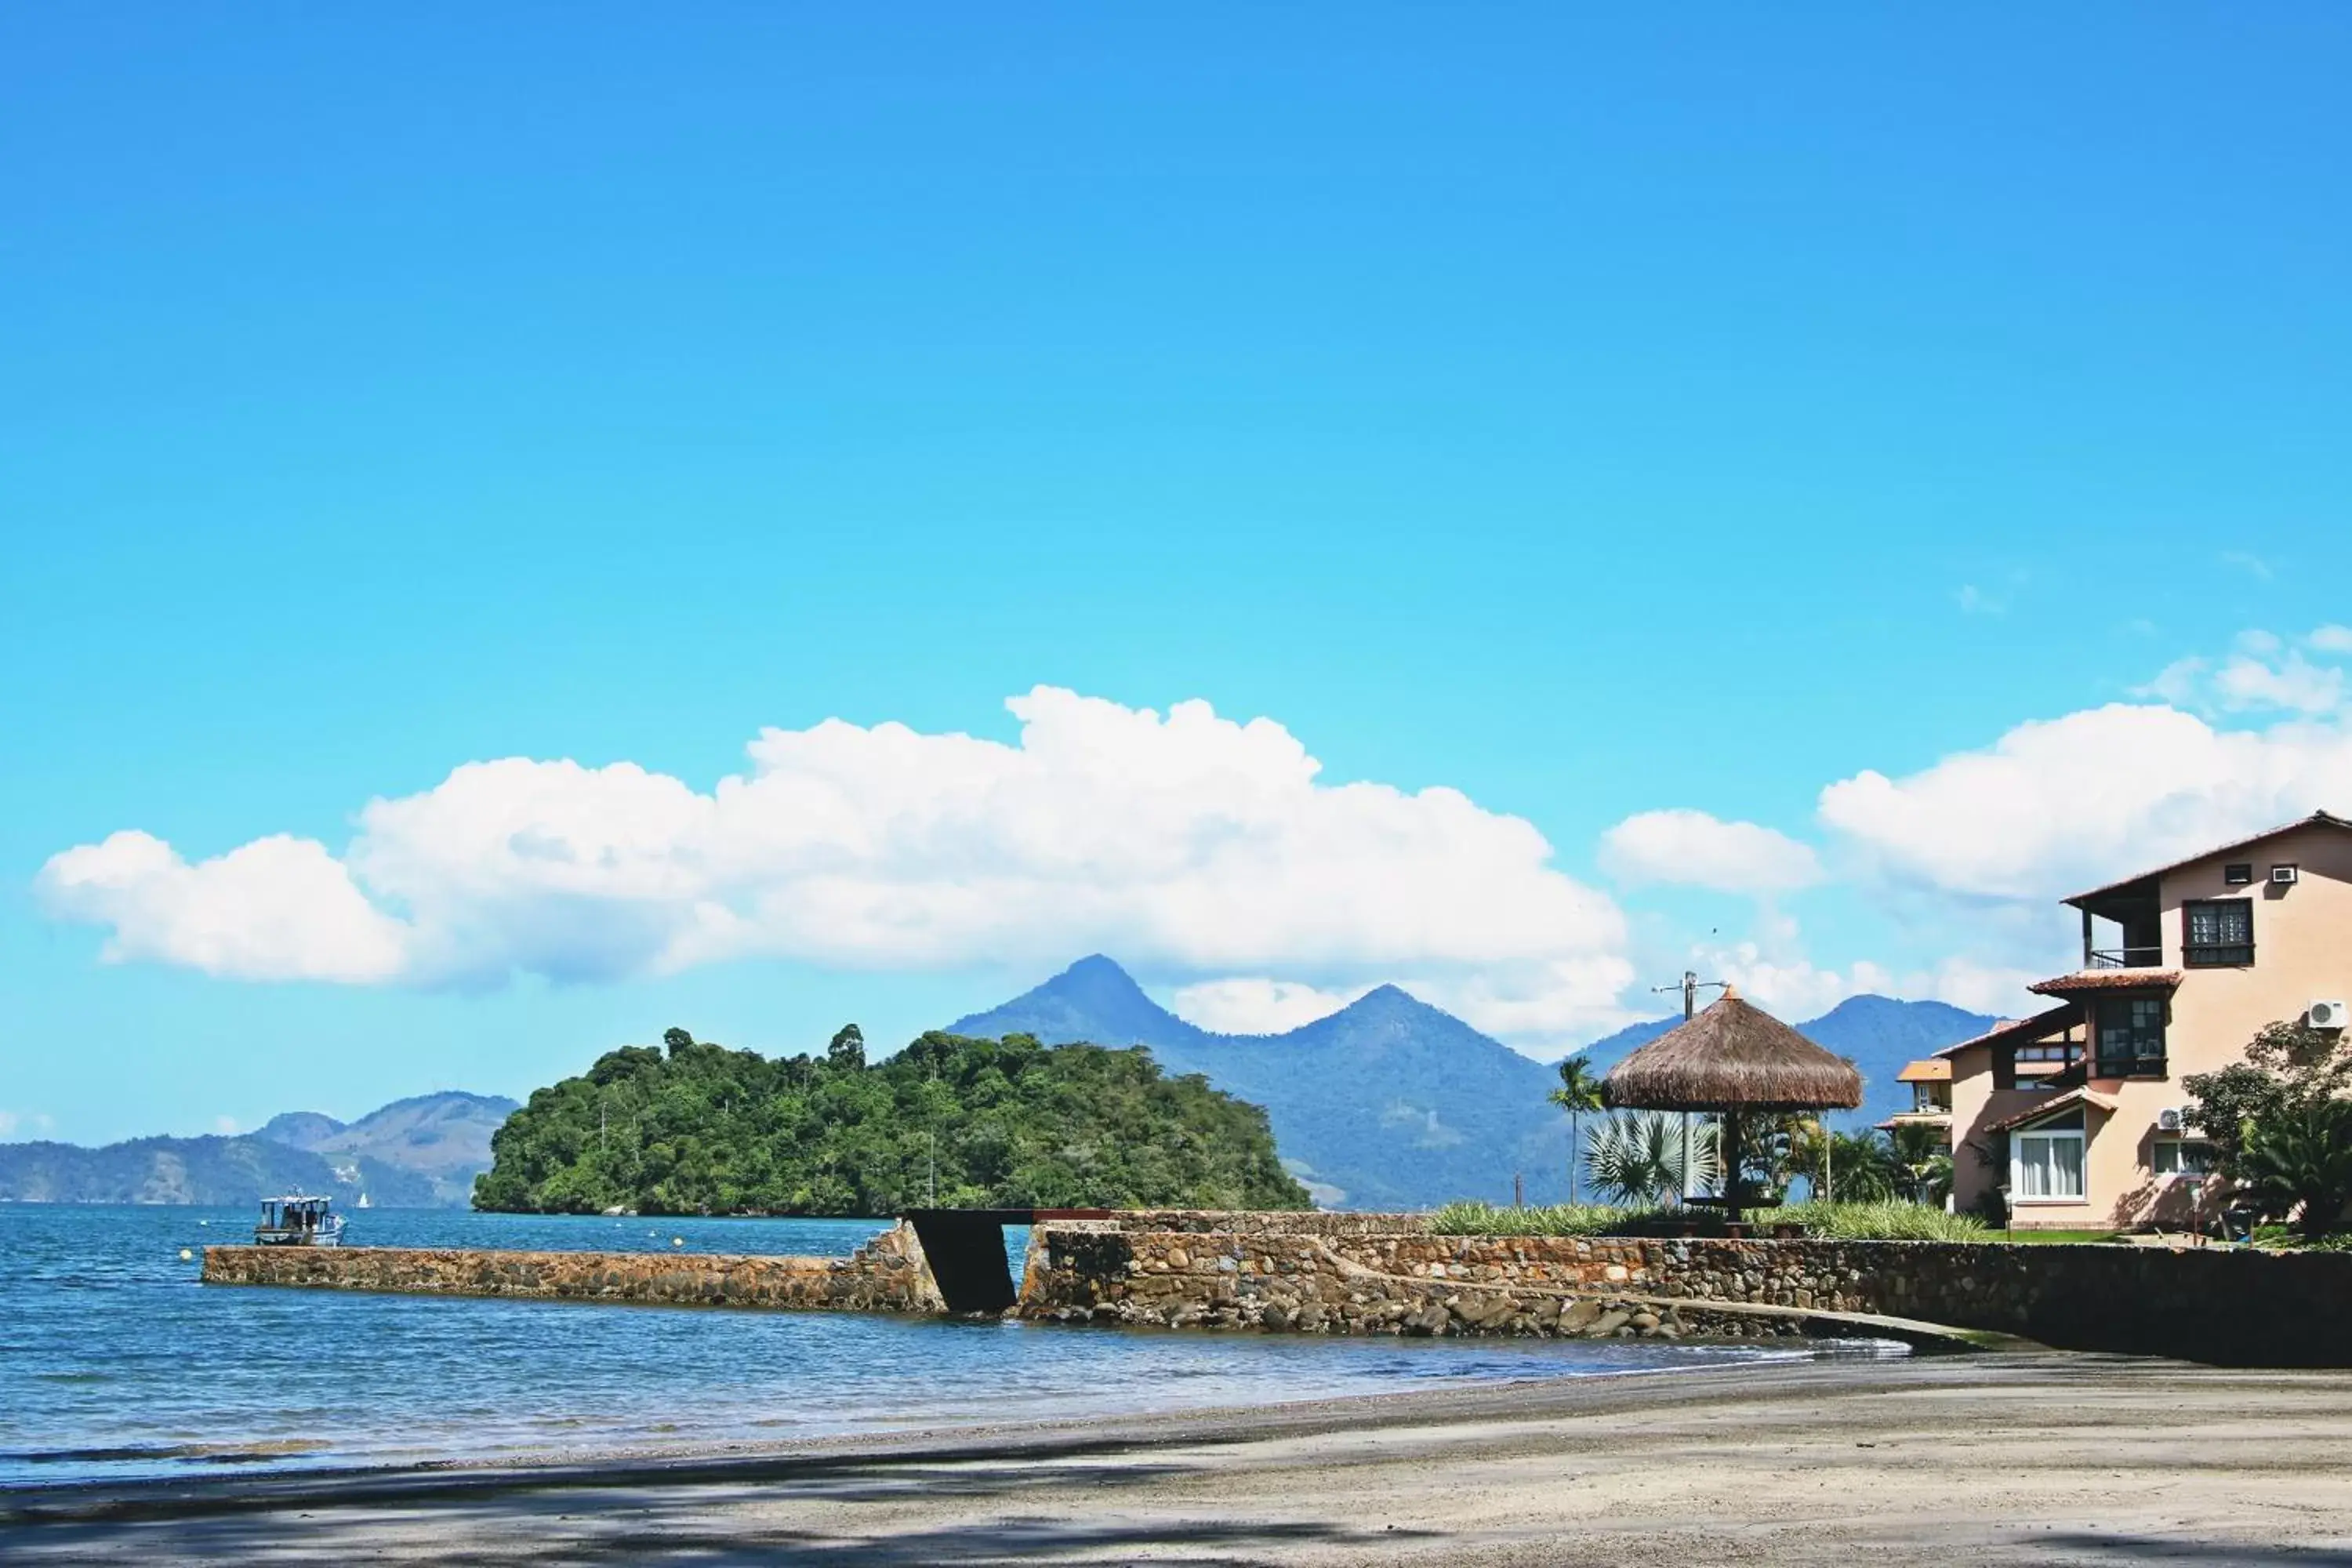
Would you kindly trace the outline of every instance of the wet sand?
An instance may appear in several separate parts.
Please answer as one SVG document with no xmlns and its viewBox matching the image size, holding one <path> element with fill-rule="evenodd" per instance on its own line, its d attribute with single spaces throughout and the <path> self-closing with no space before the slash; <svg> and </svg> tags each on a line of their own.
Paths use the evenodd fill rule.
<svg viewBox="0 0 2352 1568">
<path fill-rule="evenodd" d="M 2144 1360 L 2042 1354 L 1801 1364 L 1454 1390 L 1244 1411 L 873 1439 L 656 1461 L 213 1480 L 0 1495 L 0 1561 L 16 1562 L 991 1564 L 1010 1562 L 1451 1564 L 2125 1563 L 2352 1563 L 2352 1373 L 2228 1371 Z"/>
</svg>

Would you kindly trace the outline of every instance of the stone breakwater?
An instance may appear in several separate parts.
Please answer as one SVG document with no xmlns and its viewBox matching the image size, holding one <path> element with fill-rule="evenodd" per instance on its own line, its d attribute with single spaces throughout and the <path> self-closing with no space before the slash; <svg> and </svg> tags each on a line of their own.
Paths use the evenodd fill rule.
<svg viewBox="0 0 2352 1568">
<path fill-rule="evenodd" d="M 1687 1238 L 1456 1237 L 1433 1234 L 1423 1215 L 1139 1211 L 1097 1219 L 1038 1222 L 1013 1312 L 1033 1320 L 1332 1334 L 1763 1338 L 1799 1334 L 1914 1337 L 1905 1322 L 2011 1335 L 2072 1349 L 2163 1354 L 2228 1364 L 2352 1366 L 2352 1255 L 2093 1246 Z M 946 1306 L 912 1226 L 904 1222 L 845 1258 L 352 1248 L 208 1247 L 203 1275 L 208 1282 L 730 1307 L 938 1313 Z"/>
<path fill-rule="evenodd" d="M 1809 1313 L 1666 1299 L 1634 1289 L 1627 1273 L 1559 1268 L 1540 1258 L 1465 1258 L 1452 1240 L 1424 1235 L 1220 1233 L 1202 1227 L 1152 1232 L 1117 1226 L 1055 1225 L 1034 1234 L 1019 1312 L 1033 1319 L 1181 1328 L 1244 1329 L 1316 1334 L 1487 1335 L 1600 1338 L 1764 1338 L 1867 1333 L 1866 1328 L 1824 1321 Z"/>
<path fill-rule="evenodd" d="M 945 1310 L 911 1227 L 901 1223 L 845 1258 L 413 1248 L 217 1246 L 205 1248 L 201 1277 L 208 1284 L 308 1287 L 380 1291 L 719 1307 L 930 1313 Z"/>
<path fill-rule="evenodd" d="M 1862 1331 L 1819 1314 L 1870 1315 L 2021 1337 L 2064 1348 L 2165 1354 L 2232 1364 L 2352 1365 L 2352 1255 L 2127 1247 L 1688 1238 L 1446 1237 L 1431 1233 L 1421 1216 L 1348 1216 L 1409 1219 L 1410 1228 L 1386 1231 L 1285 1226 L 1278 1216 L 1253 1216 L 1250 1226 L 1223 1230 L 1213 1215 L 1131 1215 L 1108 1222 L 1055 1222 L 1035 1229 L 1020 1311 L 1042 1319 L 1335 1333 L 1702 1333 L 1713 1336 Z"/>
</svg>

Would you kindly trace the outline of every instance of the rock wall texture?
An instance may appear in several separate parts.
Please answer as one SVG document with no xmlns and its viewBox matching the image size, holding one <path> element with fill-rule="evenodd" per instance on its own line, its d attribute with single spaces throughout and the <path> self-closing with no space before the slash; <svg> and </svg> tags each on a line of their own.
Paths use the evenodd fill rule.
<svg viewBox="0 0 2352 1568">
<path fill-rule="evenodd" d="M 404 1248 L 224 1246 L 205 1248 L 201 1278 L 209 1284 L 314 1287 L 362 1290 L 744 1308 L 933 1312 L 944 1310 L 911 1227 L 902 1223 L 845 1258 Z"/>
<path fill-rule="evenodd" d="M 1324 1332 L 1482 1333 L 1646 1332 L 1782 1333 L 1800 1331 L 1783 1313 L 1715 1311 L 1738 1306 L 1891 1316 L 2018 1335 L 2061 1347 L 2166 1354 L 2238 1364 L 2352 1365 L 2352 1256 L 2119 1247 L 1635 1238 L 1456 1237 L 1428 1234 L 1244 1234 L 1053 1224 L 1035 1230 L 1021 1311 L 1040 1318 Z"/>
<path fill-rule="evenodd" d="M 1427 1237 L 1231 1236 L 1199 1230 L 1153 1232 L 1055 1224 L 1034 1231 L 1021 1315 L 1043 1320 L 1318 1333 L 1481 1334 L 1567 1337 L 1773 1337 L 1838 1330 L 1792 1312 L 1734 1309 L 1650 1297 L 1598 1276 L 1589 1288 L 1542 1263 L 1465 1262 L 1450 1240 Z"/>
</svg>

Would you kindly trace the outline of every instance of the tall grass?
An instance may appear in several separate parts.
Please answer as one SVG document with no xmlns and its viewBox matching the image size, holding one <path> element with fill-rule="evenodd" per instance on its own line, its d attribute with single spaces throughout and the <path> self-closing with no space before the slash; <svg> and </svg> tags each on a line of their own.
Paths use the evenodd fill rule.
<svg viewBox="0 0 2352 1568">
<path fill-rule="evenodd" d="M 1759 1220 L 1774 1225 L 1794 1224 L 1802 1226 L 1806 1237 L 1840 1240 L 1895 1240 L 1984 1241 L 1997 1237 L 1975 1215 L 1948 1214 L 1941 1209 L 1903 1200 L 1889 1200 L 1857 1202 L 1807 1202 L 1758 1214 Z"/>
<path fill-rule="evenodd" d="M 1755 1213 L 1759 1224 L 1800 1226 L 1807 1237 L 1841 1240 L 1904 1240 L 1983 1241 L 1997 1237 L 1971 1215 L 1947 1215 L 1942 1210 L 1900 1200 L 1841 1203 L 1808 1202 Z M 1448 1205 L 1430 1216 L 1431 1231 L 1443 1235 L 1504 1237 L 1525 1236 L 1592 1237 L 1622 1234 L 1644 1221 L 1683 1216 L 1673 1209 L 1582 1205 L 1513 1208 L 1474 1201 Z"/>
<path fill-rule="evenodd" d="M 1438 1210 L 1431 1216 L 1430 1228 L 1436 1234 L 1467 1236 L 1546 1236 L 1589 1237 L 1621 1233 L 1629 1224 L 1665 1212 L 1601 1205 L 1569 1205 L 1521 1207 L 1498 1206 L 1481 1202 L 1455 1202 Z"/>
</svg>

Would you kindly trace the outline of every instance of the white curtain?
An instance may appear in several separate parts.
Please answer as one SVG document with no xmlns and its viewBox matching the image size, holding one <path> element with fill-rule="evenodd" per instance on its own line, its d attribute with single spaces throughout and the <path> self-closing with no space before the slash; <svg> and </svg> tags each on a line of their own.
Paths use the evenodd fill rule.
<svg viewBox="0 0 2352 1568">
<path fill-rule="evenodd" d="M 2068 1131 L 2047 1133 L 2021 1133 L 2013 1135 L 2012 1196 L 2022 1198 L 2080 1198 L 2083 1194 L 2083 1133 Z"/>
</svg>

